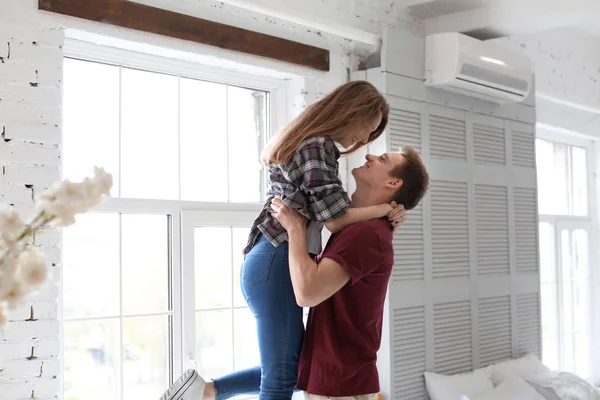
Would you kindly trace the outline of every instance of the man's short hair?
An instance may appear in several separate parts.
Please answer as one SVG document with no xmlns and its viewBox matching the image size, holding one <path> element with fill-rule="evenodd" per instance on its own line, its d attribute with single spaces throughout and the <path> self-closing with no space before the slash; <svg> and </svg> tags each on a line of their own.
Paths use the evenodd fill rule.
<svg viewBox="0 0 600 400">
<path fill-rule="evenodd" d="M 394 193 L 393 200 L 398 204 L 402 204 L 406 210 L 411 210 L 417 206 L 427 192 L 429 184 L 429 175 L 425 166 L 418 152 L 412 146 L 403 146 L 400 150 L 400 154 L 404 155 L 404 160 L 402 164 L 394 168 L 391 173 L 393 177 L 403 180 L 403 185 Z"/>
</svg>

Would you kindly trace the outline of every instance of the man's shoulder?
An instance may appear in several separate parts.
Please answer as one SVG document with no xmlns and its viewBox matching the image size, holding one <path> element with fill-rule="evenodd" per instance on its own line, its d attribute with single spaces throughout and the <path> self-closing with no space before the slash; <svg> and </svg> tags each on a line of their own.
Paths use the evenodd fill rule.
<svg viewBox="0 0 600 400">
<path fill-rule="evenodd" d="M 339 236 L 373 236 L 384 242 L 391 242 L 393 235 L 389 222 L 384 218 L 375 219 L 356 223 L 350 225 L 340 232 L 345 234 Z"/>
<path fill-rule="evenodd" d="M 351 247 L 360 246 L 362 249 L 365 246 L 376 247 L 384 254 L 389 252 L 392 248 L 392 242 L 393 234 L 388 221 L 384 218 L 355 223 L 345 228 L 333 237 L 327 248 L 331 248 L 337 251 Z M 362 252 L 358 254 L 364 254 Z"/>
</svg>

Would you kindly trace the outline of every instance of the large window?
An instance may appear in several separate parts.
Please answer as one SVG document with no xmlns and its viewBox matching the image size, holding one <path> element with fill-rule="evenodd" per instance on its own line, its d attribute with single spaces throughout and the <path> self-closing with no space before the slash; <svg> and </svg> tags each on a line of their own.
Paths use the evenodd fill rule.
<svg viewBox="0 0 600 400">
<path fill-rule="evenodd" d="M 542 318 L 542 338 L 543 360 L 550 368 L 571 371 L 585 378 L 592 377 L 592 356 L 593 344 L 592 329 L 591 284 L 590 280 L 593 230 L 591 180 L 590 143 L 583 141 L 563 141 L 538 139 L 536 143 L 538 180 L 538 192 L 540 244 Z"/>
<path fill-rule="evenodd" d="M 93 165 L 101 165 L 115 177 L 113 197 L 94 213 L 80 217 L 74 226 L 63 231 L 63 336 L 64 400 L 134 400 L 158 397 L 185 368 L 195 364 L 207 378 L 231 372 L 259 363 L 254 322 L 239 290 L 239 268 L 248 230 L 264 196 L 264 171 L 258 159 L 272 129 L 272 98 L 279 82 L 238 78 L 232 82 L 213 74 L 209 79 L 187 64 L 159 59 L 136 61 L 135 53 L 129 63 L 112 62 L 110 56 L 92 61 L 66 57 L 64 67 L 64 91 L 63 178 L 78 179 L 89 174 Z"/>
</svg>

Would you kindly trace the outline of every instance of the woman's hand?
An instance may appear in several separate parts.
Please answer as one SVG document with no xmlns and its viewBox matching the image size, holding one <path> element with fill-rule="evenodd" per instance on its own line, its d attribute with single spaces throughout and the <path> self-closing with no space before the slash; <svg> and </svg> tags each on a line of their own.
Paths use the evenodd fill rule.
<svg viewBox="0 0 600 400">
<path fill-rule="evenodd" d="M 280 196 L 276 196 L 271 202 L 270 206 L 275 211 L 270 214 L 278 220 L 281 225 L 285 228 L 288 233 L 295 229 L 306 229 L 306 225 L 307 219 L 296 211 L 295 209 L 289 207 L 283 203 Z"/>
<path fill-rule="evenodd" d="M 405 210 L 403 205 L 397 205 L 395 201 L 390 204 L 394 209 L 388 214 L 388 219 L 392 225 L 392 229 L 394 233 L 398 230 L 407 217 L 407 211 Z"/>
</svg>

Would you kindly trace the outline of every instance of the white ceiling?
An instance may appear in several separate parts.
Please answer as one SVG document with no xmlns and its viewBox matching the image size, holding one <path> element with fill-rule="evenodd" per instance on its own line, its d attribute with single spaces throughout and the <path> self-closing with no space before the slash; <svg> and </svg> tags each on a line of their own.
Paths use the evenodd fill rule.
<svg viewBox="0 0 600 400">
<path fill-rule="evenodd" d="M 563 29 L 567 27 L 600 37 L 600 0 L 396 0 L 396 4 L 406 8 L 409 13 L 422 20 L 428 33 L 446 31 L 475 32 L 475 36 L 481 36 L 485 38 L 531 34 L 559 28 Z"/>
</svg>

